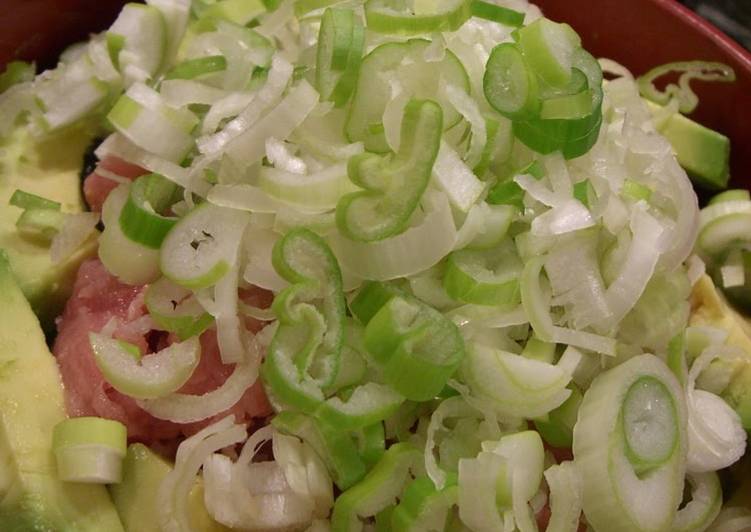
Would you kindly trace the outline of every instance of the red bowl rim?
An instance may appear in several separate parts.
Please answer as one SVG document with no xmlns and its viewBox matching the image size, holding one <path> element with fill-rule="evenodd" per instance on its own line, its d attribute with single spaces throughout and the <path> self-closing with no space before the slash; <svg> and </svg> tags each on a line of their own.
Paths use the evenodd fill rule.
<svg viewBox="0 0 751 532">
<path fill-rule="evenodd" d="M 745 70 L 751 72 L 751 51 L 747 50 L 736 41 L 719 28 L 684 5 L 675 0 L 651 0 L 662 9 L 668 12 L 671 16 L 684 19 L 699 30 L 699 32 L 708 38 L 716 42 L 720 48 L 740 63 Z"/>
</svg>

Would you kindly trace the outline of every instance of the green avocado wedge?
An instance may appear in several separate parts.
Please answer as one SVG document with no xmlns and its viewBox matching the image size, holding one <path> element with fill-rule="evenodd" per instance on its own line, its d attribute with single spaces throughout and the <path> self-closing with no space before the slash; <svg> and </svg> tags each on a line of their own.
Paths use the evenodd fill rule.
<svg viewBox="0 0 751 532">
<path fill-rule="evenodd" d="M 129 445 L 123 464 L 123 477 L 121 483 L 108 486 L 126 532 L 160 532 L 159 519 L 160 510 L 157 505 L 159 487 L 166 476 L 172 469 L 172 465 L 140 442 Z M 211 519 L 205 508 L 203 500 L 203 487 L 201 481 L 197 480 L 189 495 L 190 520 L 194 530 L 198 532 L 221 532 L 229 530 Z"/>
<path fill-rule="evenodd" d="M 714 190 L 726 188 L 730 175 L 729 170 L 730 142 L 729 138 L 722 134 L 706 127 L 680 114 L 676 113 L 659 126 L 658 130 L 672 145 L 679 163 L 686 171 L 695 183 L 705 188 Z M 644 100 L 654 115 L 661 110 L 661 106 L 648 100 Z"/>
<path fill-rule="evenodd" d="M 0 393 L 0 529 L 4 532 L 119 532 L 124 530 L 106 489 L 100 485 L 66 483 L 57 478 L 55 458 L 52 449 L 52 435 L 54 426 L 65 418 L 62 382 L 56 363 L 46 344 L 38 321 L 12 274 L 6 254 L 0 251 Z"/>
<path fill-rule="evenodd" d="M 53 264 L 50 259 L 49 242 L 40 241 L 20 234 L 16 228 L 16 222 L 23 211 L 7 203 L 17 188 L 61 203 L 63 212 L 79 212 L 83 210 L 80 188 L 80 170 L 84 151 L 91 141 L 92 133 L 83 127 L 69 129 L 43 141 L 35 141 L 25 127 L 19 127 L 8 137 L 0 140 L 0 249 L 5 251 L 19 286 L 47 331 L 52 327 L 54 318 L 60 314 L 71 290 L 76 271 L 83 260 L 96 252 L 96 240 L 92 239 L 78 251 L 58 264 Z"/>
</svg>

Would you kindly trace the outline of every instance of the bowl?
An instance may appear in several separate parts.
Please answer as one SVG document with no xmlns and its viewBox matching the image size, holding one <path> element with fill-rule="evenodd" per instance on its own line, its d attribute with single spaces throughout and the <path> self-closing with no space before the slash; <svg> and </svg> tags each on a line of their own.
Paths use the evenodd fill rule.
<svg viewBox="0 0 751 532">
<path fill-rule="evenodd" d="M 751 54 L 717 28 L 674 0 L 536 0 L 549 18 L 569 22 L 582 36 L 586 48 L 598 56 L 611 58 L 621 63 L 638 75 L 659 64 L 681 60 L 703 60 L 720 61 L 733 66 L 738 80 L 732 84 L 705 83 L 697 82 L 693 85 L 702 100 L 694 117 L 704 124 L 729 136 L 732 142 L 731 172 L 735 186 L 747 183 L 751 159 Z M 105 29 L 115 17 L 123 0 L 6 0 L 14 6 L 0 16 L 0 67 L 12 59 L 36 60 L 41 67 L 54 65 L 56 56 L 67 45 L 85 38 L 88 33 Z"/>
</svg>

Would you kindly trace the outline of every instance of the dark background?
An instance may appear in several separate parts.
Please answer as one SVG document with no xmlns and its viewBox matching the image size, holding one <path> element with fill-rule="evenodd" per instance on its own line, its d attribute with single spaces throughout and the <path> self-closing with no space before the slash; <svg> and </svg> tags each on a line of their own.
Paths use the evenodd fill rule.
<svg viewBox="0 0 751 532">
<path fill-rule="evenodd" d="M 680 0 L 686 5 L 730 35 L 747 48 L 751 50 L 751 2 L 747 0 Z"/>
</svg>

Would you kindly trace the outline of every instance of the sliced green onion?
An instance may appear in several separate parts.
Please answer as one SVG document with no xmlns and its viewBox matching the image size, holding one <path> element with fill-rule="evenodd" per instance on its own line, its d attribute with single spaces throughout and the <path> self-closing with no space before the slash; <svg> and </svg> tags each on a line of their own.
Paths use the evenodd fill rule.
<svg viewBox="0 0 751 532">
<path fill-rule="evenodd" d="M 460 458 L 458 465 L 458 496 L 459 516 L 463 524 L 467 526 L 472 530 L 506 530 L 505 519 L 501 514 L 497 500 L 497 493 L 499 484 L 505 484 L 508 476 L 508 461 L 503 457 L 491 452 L 480 452 L 475 458 Z M 513 523 L 509 522 L 509 528 L 513 528 Z"/>
<path fill-rule="evenodd" d="M 22 212 L 15 224 L 19 231 L 24 234 L 32 236 L 37 236 L 49 241 L 60 231 L 65 219 L 65 214 L 56 210 L 44 209 L 28 209 Z"/>
<path fill-rule="evenodd" d="M 326 399 L 321 388 L 329 388 L 335 383 L 340 367 L 344 314 L 344 302 L 341 277 L 337 261 L 323 240 L 309 230 L 299 229 L 291 231 L 275 245 L 273 257 L 274 267 L 282 277 L 293 284 L 279 294 L 275 299 L 272 307 L 279 318 L 280 325 L 272 341 L 262 369 L 264 380 L 278 399 L 305 412 L 314 414 L 332 426 L 352 428 L 361 428 L 387 418 L 404 399 L 386 386 L 370 383 L 357 386 L 347 398 L 335 397 Z"/>
<path fill-rule="evenodd" d="M 336 396 L 327 399 L 322 405 L 318 406 L 315 412 L 316 417 L 331 426 L 341 430 L 359 429 L 371 426 L 391 416 L 401 405 L 404 401 L 404 397 L 389 387 L 378 383 L 368 382 L 354 388 L 351 394 L 344 400 Z"/>
<path fill-rule="evenodd" d="M 9 204 L 26 210 L 35 209 L 42 209 L 59 211 L 61 207 L 60 203 L 45 198 L 19 189 L 16 189 L 9 201 Z"/>
<path fill-rule="evenodd" d="M 340 199 L 347 194 L 359 190 L 349 179 L 347 173 L 347 164 L 339 163 L 310 174 L 303 175 L 263 166 L 259 172 L 259 188 L 273 197 L 290 205 L 311 210 L 316 209 L 330 209 L 335 207 Z"/>
<path fill-rule="evenodd" d="M 508 180 L 497 184 L 492 188 L 490 190 L 486 199 L 487 202 L 493 205 L 511 205 L 516 207 L 521 211 L 524 207 L 523 201 L 525 192 L 517 183 L 512 180 Z"/>
<path fill-rule="evenodd" d="M 274 427 L 281 431 L 301 438 L 317 452 L 324 462 L 336 485 L 342 490 L 346 490 L 360 480 L 366 473 L 366 467 L 355 443 L 349 434 L 321 423 L 313 418 L 297 412 L 286 410 L 277 414 L 271 422 Z"/>
<path fill-rule="evenodd" d="M 470 1 L 465 0 L 439 0 L 415 2 L 414 6 L 410 6 L 405 2 L 397 2 L 389 3 L 382 0 L 367 0 L 365 4 L 365 13 L 368 29 L 380 33 L 410 35 L 415 35 L 433 32 L 457 30 L 471 15 Z"/>
<path fill-rule="evenodd" d="M 186 60 L 178 64 L 169 72 L 165 76 L 164 80 L 179 79 L 190 80 L 218 72 L 226 70 L 227 66 L 227 61 L 225 57 L 220 55 L 209 56 Z"/>
<path fill-rule="evenodd" d="M 93 332 L 89 336 L 97 366 L 105 378 L 115 389 L 124 394 L 139 399 L 153 399 L 165 396 L 178 390 L 188 381 L 199 362 L 201 348 L 197 337 L 191 338 L 182 343 L 174 343 L 159 352 L 143 357 L 139 360 L 133 358 L 132 354 L 116 340 Z"/>
<path fill-rule="evenodd" d="M 678 532 L 697 532 L 708 528 L 721 511 L 723 499 L 722 489 L 718 475 L 713 472 L 695 474 L 689 473 L 686 478 L 687 483 L 690 487 L 691 495 L 690 501 L 678 511 L 672 523 L 671 530 Z"/>
<path fill-rule="evenodd" d="M 731 67 L 722 63 L 703 61 L 685 61 L 665 64 L 652 69 L 638 79 L 639 90 L 644 97 L 662 105 L 667 105 L 673 97 L 678 100 L 680 113 L 689 114 L 698 106 L 698 98 L 691 88 L 690 83 L 693 78 L 705 81 L 734 82 L 736 78 L 735 73 Z M 678 84 L 668 84 L 663 91 L 659 91 L 654 84 L 655 80 L 671 72 L 681 72 Z"/>
<path fill-rule="evenodd" d="M 119 216 L 119 223 L 123 234 L 133 241 L 153 249 L 159 249 L 164 238 L 177 221 L 176 217 L 162 215 L 161 213 L 167 211 L 182 195 L 176 185 L 159 174 L 147 174 L 136 179 L 130 187 L 130 192 L 128 198 Z"/>
<path fill-rule="evenodd" d="M 214 323 L 214 318 L 207 312 L 203 308 L 194 296 L 191 291 L 170 281 L 165 277 L 150 285 L 146 290 L 145 303 L 151 317 L 155 322 L 166 330 L 175 333 L 179 340 L 184 341 L 191 337 L 199 335 Z"/>
<path fill-rule="evenodd" d="M 525 14 L 521 12 L 481 0 L 472 0 L 471 5 L 471 10 L 472 16 L 478 17 L 512 27 L 519 27 L 523 26 Z"/>
<path fill-rule="evenodd" d="M 573 59 L 574 50 L 581 45 L 580 39 L 571 27 L 566 24 L 560 24 L 544 18 L 539 19 L 519 30 L 519 45 L 526 59 L 537 74 L 549 84 L 554 87 L 564 87 L 570 80 L 572 75 Z"/>
<path fill-rule="evenodd" d="M 220 0 L 207 7 L 201 14 L 201 18 L 214 18 L 223 19 L 241 26 L 245 26 L 259 16 L 267 11 L 265 4 L 260 0 Z"/>
<path fill-rule="evenodd" d="M 402 138 L 399 151 L 391 160 L 367 152 L 349 159 L 348 170 L 351 181 L 367 190 L 344 196 L 337 205 L 336 214 L 337 228 L 350 239 L 366 242 L 380 240 L 404 231 L 411 215 L 417 207 L 428 184 L 438 151 L 442 128 L 442 113 L 440 105 L 428 100 L 412 100 L 406 105 L 402 125 Z"/>
<path fill-rule="evenodd" d="M 586 179 L 575 184 L 573 188 L 574 197 L 589 209 L 593 206 L 596 199 L 596 193 L 591 183 L 588 179 Z"/>
<path fill-rule="evenodd" d="M 195 290 L 213 285 L 227 273 L 237 257 L 239 241 L 250 218 L 249 214 L 204 203 L 179 220 L 165 236 L 160 251 L 160 267 L 165 276 L 179 285 Z"/>
<path fill-rule="evenodd" d="M 344 105 L 354 89 L 363 53 L 364 41 L 364 29 L 359 19 L 351 9 L 330 8 L 323 13 L 318 40 L 316 63 L 316 87 L 321 95 L 321 100 L 332 100 L 338 108 Z"/>
<path fill-rule="evenodd" d="M 345 126 L 345 134 L 350 142 L 363 141 L 366 151 L 384 153 L 392 151 L 385 134 L 384 114 L 394 91 L 394 83 L 398 83 L 406 102 L 409 98 L 435 101 L 440 104 L 443 114 L 442 128 L 446 130 L 460 122 L 462 116 L 449 100 L 443 86 L 450 85 L 469 94 L 470 86 L 468 74 L 462 63 L 455 54 L 446 49 L 441 61 L 431 62 L 425 58 L 431 42 L 424 39 L 410 39 L 405 42 L 388 42 L 375 48 L 363 58 L 355 90 Z"/>
<path fill-rule="evenodd" d="M 421 454 L 412 444 L 399 443 L 391 446 L 381 459 L 362 481 L 347 490 L 337 498 L 331 519 L 332 532 L 360 532 L 363 527 L 361 519 L 374 516 L 387 507 L 393 505 L 397 498 L 401 493 L 410 473 L 419 463 Z"/>
<path fill-rule="evenodd" d="M 403 295 L 397 295 L 388 300 L 372 317 L 367 324 L 364 337 L 365 345 L 376 363 L 382 369 L 385 381 L 397 391 L 410 400 L 422 401 L 430 399 L 437 395 L 460 364 L 464 354 L 464 344 L 456 326 L 442 314 L 416 299 Z"/>
<path fill-rule="evenodd" d="M 385 431 L 384 424 L 379 421 L 360 430 L 355 433 L 358 444 L 358 448 L 361 458 L 368 468 L 372 468 L 383 456 L 385 452 Z"/>
<path fill-rule="evenodd" d="M 78 417 L 64 420 L 54 426 L 52 448 L 57 460 L 57 476 L 65 482 L 74 482 L 108 484 L 120 482 L 122 475 L 122 462 L 126 454 L 127 432 L 125 425 L 117 421 L 95 417 Z"/>
<path fill-rule="evenodd" d="M 145 81 L 155 75 L 164 61 L 167 43 L 165 18 L 156 6 L 133 3 L 128 3 L 122 9 L 118 17 L 106 33 L 108 50 L 113 64 L 124 76 L 128 81 Z"/>
<path fill-rule="evenodd" d="M 551 513 L 550 520 L 545 532 L 575 532 L 579 529 L 582 506 L 582 488 L 581 477 L 575 462 L 566 461 L 548 468 L 544 471 L 544 476 L 550 490 L 550 497 L 549 495 Z"/>
<path fill-rule="evenodd" d="M 745 213 L 727 214 L 708 223 L 701 228 L 698 238 L 697 244 L 702 253 L 710 257 L 716 257 L 734 246 L 747 243 L 751 238 L 751 214 Z"/>
<path fill-rule="evenodd" d="M 109 89 L 107 85 L 96 77 L 93 67 L 85 55 L 72 63 L 61 65 L 54 70 L 55 74 L 45 78 L 36 80 L 34 92 L 36 102 L 42 111 L 41 117 L 41 124 L 44 129 L 50 131 L 58 130 L 71 125 L 94 113 L 106 99 L 109 93 Z"/>
<path fill-rule="evenodd" d="M 571 374 L 561 367 L 475 343 L 468 351 L 462 366 L 462 373 L 473 394 L 487 401 L 490 408 L 506 416 L 533 419 L 544 415 L 562 405 L 571 394 L 571 390 L 566 388 L 571 379 Z"/>
<path fill-rule="evenodd" d="M 751 201 L 751 191 L 744 189 L 731 189 L 722 192 L 715 195 L 708 201 L 708 205 L 712 205 L 734 201 L 744 201 L 746 202 Z"/>
<path fill-rule="evenodd" d="M 102 217 L 105 228 L 99 240 L 98 256 L 107 269 L 122 281 L 129 284 L 140 285 L 155 281 L 159 276 L 159 251 L 133 241 L 123 234 L 119 221 L 120 214 L 129 196 L 129 185 L 124 184 L 119 186 L 109 194 L 103 206 Z"/>
<path fill-rule="evenodd" d="M 534 420 L 535 427 L 546 442 L 553 447 L 562 448 L 570 448 L 573 441 L 573 429 L 576 422 L 578 411 L 582 401 L 583 395 L 573 383 L 570 387 L 572 392 L 568 399 L 560 406 L 548 413 L 546 417 Z"/>
<path fill-rule="evenodd" d="M 475 304 L 496 306 L 501 305 L 517 305 L 520 301 L 519 282 L 522 266 L 512 241 L 509 239 L 494 248 L 486 250 L 463 250 L 452 253 L 448 259 L 443 284 L 449 296 L 456 300 Z"/>
<path fill-rule="evenodd" d="M 683 390 L 666 365 L 655 356 L 646 354 L 634 357 L 597 377 L 585 394 L 574 430 L 573 453 L 582 476 L 584 492 L 583 506 L 588 522 L 594 526 L 614 531 L 649 530 L 669 530 L 682 498 L 686 455 L 688 444 L 686 430 L 687 416 Z"/>
<path fill-rule="evenodd" d="M 544 120 L 549 119 L 559 119 L 568 120 L 581 118 L 587 116 L 591 110 L 593 96 L 590 90 L 587 89 L 575 94 L 558 96 L 543 100 L 540 112 L 540 118 Z"/>
<path fill-rule="evenodd" d="M 352 313 L 362 324 L 366 326 L 382 307 L 388 303 L 393 298 L 402 295 L 402 291 L 391 284 L 373 281 L 364 283 L 354 299 L 351 300 L 349 307 Z"/>
<path fill-rule="evenodd" d="M 630 179 L 626 179 L 621 190 L 621 194 L 625 197 L 637 201 L 643 200 L 648 202 L 652 195 L 653 191 L 647 186 Z"/>
<path fill-rule="evenodd" d="M 509 43 L 503 43 L 498 45 L 493 49 L 487 62 L 483 82 L 484 94 L 489 104 L 503 115 L 514 119 L 535 116 L 539 110 L 540 102 L 538 96 L 537 78 L 528 65 L 524 57 L 515 44 Z"/>
<path fill-rule="evenodd" d="M 313 11 L 326 8 L 337 3 L 337 0 L 294 0 L 294 12 L 297 17 L 302 17 Z"/>
<path fill-rule="evenodd" d="M 445 487 L 438 491 L 432 481 L 427 476 L 419 476 L 407 485 L 398 505 L 394 509 L 391 515 L 391 529 L 395 532 L 416 532 L 422 530 L 442 530 L 447 520 L 449 513 L 458 500 L 458 488 L 455 484 Z"/>
<path fill-rule="evenodd" d="M 114 128 L 136 145 L 169 161 L 180 162 L 195 143 L 191 133 L 198 121 L 194 114 L 185 108 L 179 109 L 168 106 L 163 100 L 160 94 L 143 84 L 137 83 L 131 86 L 125 94 L 120 97 L 106 118 Z"/>
</svg>

